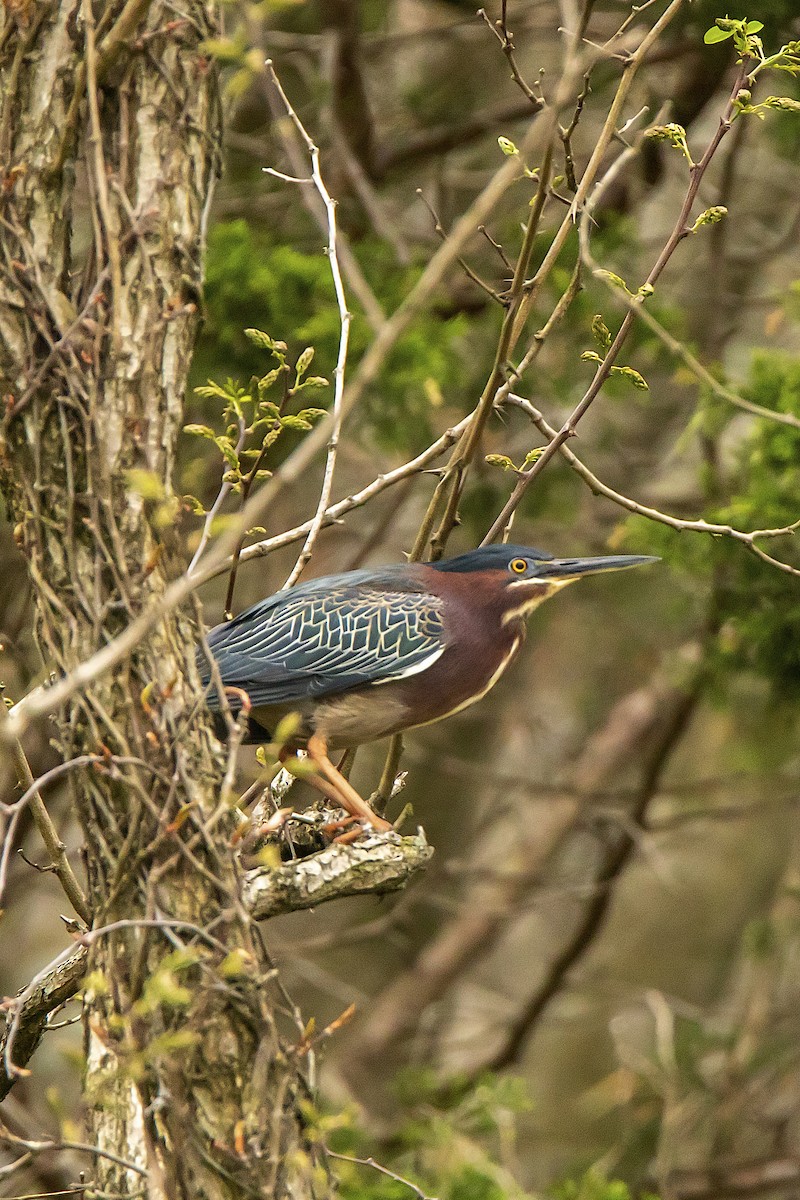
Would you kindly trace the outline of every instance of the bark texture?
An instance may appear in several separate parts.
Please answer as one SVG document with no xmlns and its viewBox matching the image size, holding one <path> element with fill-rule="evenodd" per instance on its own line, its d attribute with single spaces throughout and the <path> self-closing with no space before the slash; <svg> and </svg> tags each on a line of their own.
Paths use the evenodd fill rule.
<svg viewBox="0 0 800 1200">
<path fill-rule="evenodd" d="M 4 494 L 35 586 L 38 638 L 47 669 L 65 673 L 106 643 L 163 589 L 175 568 L 168 535 L 176 513 L 171 477 L 188 366 L 198 322 L 203 217 L 216 164 L 217 102 L 213 70 L 201 47 L 212 31 L 211 6 L 196 0 L 35 1 L 6 8 L 0 35 L 0 133 L 2 249 L 0 260 L 0 372 L 5 409 L 2 457 Z M 105 753 L 108 766 L 81 774 L 73 796 L 85 837 L 88 890 L 96 928 L 115 926 L 91 941 L 86 1010 L 86 1096 L 91 1137 L 108 1156 L 95 1159 L 94 1184 L 107 1193 L 217 1200 L 252 1195 L 301 1199 L 330 1195 L 327 1170 L 305 1123 L 310 1097 L 292 1044 L 302 1037 L 245 908 L 230 846 L 229 808 L 218 792 L 225 764 L 198 708 L 192 649 L 197 629 L 191 608 L 167 619 L 121 669 L 74 697 L 54 723 L 61 754 Z"/>
</svg>

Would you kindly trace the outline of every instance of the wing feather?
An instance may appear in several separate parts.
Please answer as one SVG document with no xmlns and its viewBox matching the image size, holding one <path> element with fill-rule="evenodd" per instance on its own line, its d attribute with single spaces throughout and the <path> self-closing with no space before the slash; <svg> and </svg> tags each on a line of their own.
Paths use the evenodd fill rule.
<svg viewBox="0 0 800 1200">
<path fill-rule="evenodd" d="M 369 583 L 341 582 L 334 576 L 271 597 L 210 632 L 207 642 L 219 667 L 224 686 L 245 689 L 254 706 L 297 702 L 325 697 L 360 685 L 385 683 L 426 669 L 444 652 L 442 601 L 436 596 L 420 591 L 401 591 Z M 208 664 L 200 653 L 198 661 L 204 685 L 210 680 Z M 217 709 L 220 701 L 213 691 L 208 696 L 209 707 Z"/>
</svg>

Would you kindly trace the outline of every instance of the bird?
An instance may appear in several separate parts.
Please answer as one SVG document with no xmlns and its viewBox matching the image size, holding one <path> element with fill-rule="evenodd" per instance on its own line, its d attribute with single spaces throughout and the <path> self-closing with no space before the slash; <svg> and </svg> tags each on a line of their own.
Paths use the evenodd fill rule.
<svg viewBox="0 0 800 1200">
<path fill-rule="evenodd" d="M 583 576 L 658 562 L 653 556 L 632 555 L 562 558 L 522 545 L 492 544 L 435 562 L 389 564 L 320 577 L 272 594 L 209 632 L 205 647 L 198 647 L 197 663 L 206 698 L 220 734 L 226 729 L 219 686 L 225 691 L 233 717 L 241 715 L 245 742 L 268 744 L 278 723 L 291 712 L 297 714 L 290 750 L 305 749 L 317 772 L 309 781 L 358 821 L 381 833 L 393 828 L 369 806 L 329 758 L 330 751 L 345 750 L 449 717 L 486 696 L 515 658 L 525 639 L 527 617 L 545 600 Z M 218 670 L 212 672 L 209 653 Z"/>
</svg>

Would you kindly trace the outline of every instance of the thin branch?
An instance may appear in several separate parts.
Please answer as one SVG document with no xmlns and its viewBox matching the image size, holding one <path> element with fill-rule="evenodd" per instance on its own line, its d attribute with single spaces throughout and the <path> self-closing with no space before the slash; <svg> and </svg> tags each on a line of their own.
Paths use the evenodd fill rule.
<svg viewBox="0 0 800 1200">
<path fill-rule="evenodd" d="M 292 109 L 289 113 L 292 124 L 286 122 L 282 111 L 289 103 L 274 73 L 271 60 L 266 60 L 264 79 L 274 86 L 267 88 L 267 100 L 276 117 L 273 125 L 294 172 L 294 176 L 265 167 L 267 173 L 286 182 L 313 185 L 313 190 L 303 187 L 300 194 L 304 206 L 330 242 L 330 210 L 313 177 L 305 177 L 303 173 L 306 165 L 297 139 L 292 133 L 293 129 L 309 152 L 310 140 Z M 337 253 L 351 290 L 360 304 L 367 320 L 374 332 L 380 332 L 386 321 L 386 316 L 380 303 L 365 276 L 345 234 L 337 229 L 336 239 Z"/>
<path fill-rule="evenodd" d="M 66 852 L 66 847 L 52 821 L 39 791 L 39 785 L 34 777 L 20 740 L 13 739 L 11 746 L 19 781 L 27 789 L 24 798 L 29 805 L 32 816 L 46 848 L 51 865 L 75 911 L 87 926 L 91 921 L 91 910 L 84 892 L 73 871 Z M 5 723 L 8 719 L 6 706 L 0 702 L 0 722 Z"/>
<path fill-rule="evenodd" d="M 512 494 L 484 538 L 483 544 L 489 544 L 500 534 L 530 486 L 565 442 L 574 435 L 576 426 L 596 398 L 608 377 L 634 322 L 633 312 L 629 310 L 603 360 L 598 366 L 591 384 L 580 401 L 563 424 L 556 436 L 529 470 L 521 474 Z M 737 97 L 747 77 L 749 62 L 743 62 L 740 66 L 722 117 L 700 161 L 690 166 L 690 182 L 676 222 L 668 239 L 646 279 L 636 301 L 641 305 L 647 293 L 652 290 L 678 246 L 689 233 L 687 222 L 703 177 L 719 145 L 731 126 Z M 579 194 L 584 183 L 582 178 Z"/>
<path fill-rule="evenodd" d="M 223 467 L 223 478 L 216 498 L 206 515 L 200 539 L 198 545 L 187 569 L 189 573 L 193 571 L 205 551 L 211 536 L 213 523 L 233 487 L 233 482 L 226 480 L 229 470 L 228 462 L 224 460 Z M 240 415 L 238 419 L 239 433 L 238 439 L 234 449 L 237 459 L 245 444 L 247 434 L 245 418 Z"/>
<path fill-rule="evenodd" d="M 800 529 L 800 518 L 789 526 L 749 531 L 743 531 L 729 525 L 713 523 L 701 519 L 693 520 L 679 518 L 638 502 L 603 483 L 574 453 L 568 446 L 561 444 L 558 450 L 571 467 L 596 495 L 601 495 L 630 512 L 665 525 L 678 531 L 693 531 L 718 537 L 725 536 L 740 542 L 759 557 L 788 574 L 800 577 L 800 570 L 767 554 L 755 544 L 760 539 L 790 536 Z M 508 401 L 525 411 L 540 431 L 551 440 L 547 443 L 551 446 L 558 433 L 546 420 L 541 413 L 529 400 L 510 392 Z"/>
<path fill-rule="evenodd" d="M 521 306 L 518 320 L 520 328 L 524 325 L 544 283 L 552 271 L 574 227 L 575 221 L 587 199 L 609 146 L 617 134 L 625 104 L 638 71 L 645 61 L 652 47 L 683 6 L 684 0 L 673 0 L 662 15 L 644 37 L 636 50 L 628 57 L 616 92 L 588 163 L 583 173 L 571 206 L 555 235 L 542 262 L 528 285 L 527 293 Z"/>
<path fill-rule="evenodd" d="M 716 379 L 700 360 L 694 356 L 682 342 L 676 338 L 643 306 L 608 279 L 591 254 L 585 232 L 586 226 L 582 223 L 580 228 L 582 261 L 589 267 L 592 274 L 606 285 L 616 300 L 626 306 L 687 368 L 700 382 L 717 396 L 736 407 L 753 415 L 795 428 L 800 429 L 800 419 L 794 415 L 770 409 L 748 400 Z"/>
<path fill-rule="evenodd" d="M 516 61 L 515 52 L 516 48 L 513 41 L 513 35 L 509 30 L 507 24 L 507 0 L 502 0 L 501 17 L 498 21 L 493 22 L 483 8 L 479 9 L 477 14 L 485 23 L 497 39 L 507 60 L 512 78 L 535 111 L 541 109 L 544 104 L 542 97 L 536 95 L 523 78 L 520 72 Z"/>
<path fill-rule="evenodd" d="M 35 1140 L 22 1138 L 14 1134 L 4 1125 L 0 1124 L 0 1136 L 8 1143 L 25 1149 L 31 1154 L 56 1151 L 73 1151 L 104 1158 L 121 1166 L 141 1176 L 147 1176 L 147 1171 L 136 1164 L 112 1152 L 90 1144 L 74 1141 L 58 1139 Z M 48 1193 L 48 1195 L 71 1194 L 70 1193 Z"/>
<path fill-rule="evenodd" d="M 320 171 L 320 151 L 307 132 L 292 106 L 278 78 L 271 60 L 267 60 L 265 65 L 271 83 L 278 93 L 294 126 L 305 145 L 311 161 L 313 183 L 324 205 L 327 219 L 327 250 L 339 314 L 340 332 L 336 366 L 334 372 L 334 391 L 333 418 L 322 486 L 316 510 L 308 535 L 296 562 L 284 586 L 288 588 L 296 583 L 312 555 L 315 544 L 324 522 L 331 495 L 339 440 L 342 426 L 345 377 L 351 318 L 346 299 L 339 261 L 337 245 L 336 203 L 330 196 Z"/>
<path fill-rule="evenodd" d="M 242 893 L 244 904 L 252 919 L 262 921 L 279 914 L 310 908 L 337 898 L 364 894 L 382 895 L 403 889 L 428 863 L 434 853 L 421 832 L 405 838 L 393 833 L 371 835 L 351 844 L 333 844 L 318 853 L 275 867 L 259 867 L 244 874 Z M 208 932 L 186 922 L 163 920 L 120 921 L 76 937 L 77 947 L 68 947 L 42 969 L 17 996 L 3 1003 L 8 1023 L 0 1039 L 0 1101 L 8 1093 L 38 1045 L 46 1028 L 47 1015 L 73 997 L 82 985 L 87 968 L 90 944 L 98 937 L 124 928 L 149 927 L 166 929 L 186 929 L 208 939 Z"/>
<path fill-rule="evenodd" d="M 463 258 L 459 257 L 458 262 L 471 281 L 496 302 L 505 308 L 506 300 L 502 296 L 476 273 Z M 447 238 L 447 234 L 437 213 L 421 188 L 417 188 L 416 193 L 419 197 L 431 216 L 434 226 L 434 231 L 444 243 Z"/>
<path fill-rule="evenodd" d="M 411 1181 L 379 1163 L 373 1157 L 361 1158 L 333 1151 L 328 1148 L 326 1152 L 330 1158 L 370 1168 L 411 1190 L 418 1200 L 437 1200 L 437 1198 L 430 1196 L 419 1187 Z"/>
</svg>

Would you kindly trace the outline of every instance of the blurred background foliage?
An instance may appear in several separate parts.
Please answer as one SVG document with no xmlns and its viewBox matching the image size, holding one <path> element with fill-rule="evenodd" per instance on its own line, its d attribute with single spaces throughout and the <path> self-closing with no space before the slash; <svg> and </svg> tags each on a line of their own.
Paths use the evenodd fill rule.
<svg viewBox="0 0 800 1200">
<path fill-rule="evenodd" d="M 524 657 L 483 704 L 406 740 L 404 794 L 438 851 L 428 876 L 400 898 L 350 902 L 277 920 L 265 932 L 291 992 L 322 1026 L 355 1002 L 358 1016 L 322 1052 L 320 1125 L 333 1149 L 353 1160 L 371 1157 L 438 1200 L 489 1200 L 546 1193 L 556 1200 L 621 1200 L 651 1192 L 676 1200 L 786 1194 L 800 1187 L 800 858 L 798 854 L 800 627 L 799 582 L 729 539 L 672 530 L 593 495 L 563 461 L 552 462 L 516 516 L 514 539 L 566 554 L 631 548 L 663 556 L 659 570 L 580 585 L 535 616 Z M 267 55 L 322 154 L 322 167 L 351 257 L 373 298 L 368 312 L 345 275 L 353 321 L 348 376 L 355 374 L 382 321 L 397 310 L 441 244 L 423 194 L 447 233 L 504 160 L 496 138 L 522 143 L 531 116 L 495 38 L 467 0 L 225 0 L 219 37 L 207 50 L 223 71 L 223 165 L 208 232 L 204 319 L 185 420 L 221 431 L 223 399 L 194 391 L 210 378 L 246 386 L 270 365 L 243 330 L 254 326 L 287 343 L 287 362 L 314 347 L 313 372 L 332 381 L 340 329 L 323 236 L 305 187 L 264 175 L 266 165 L 295 176 L 305 171 L 262 65 Z M 790 112 L 738 121 L 703 183 L 701 206 L 725 204 L 729 216 L 679 249 L 648 309 L 722 383 L 756 405 L 800 419 L 800 116 Z M 603 482 L 653 508 L 750 530 L 786 526 L 800 517 L 800 429 L 751 416 L 715 395 L 644 325 L 636 324 L 622 357 L 648 380 L 648 392 L 612 380 L 570 443 Z M 472 409 L 490 372 L 502 313 L 495 301 L 456 266 L 402 336 L 344 427 L 334 497 L 344 496 L 409 458 Z M 718 123 L 735 67 L 730 43 L 706 47 L 702 34 L 720 16 L 758 18 L 768 50 L 800 35 L 796 0 L 688 4 L 644 64 L 625 110 L 682 123 L 697 158 Z M 667 239 L 687 185 L 686 162 L 664 143 L 649 143 L 606 193 L 591 234 L 594 259 L 637 289 Z M 625 312 L 612 290 L 590 278 L 519 387 L 557 428 L 591 381 L 592 318 L 599 312 L 613 335 Z M 435 480 L 422 474 L 322 534 L 309 571 L 315 574 L 397 559 L 410 549 Z M 449 550 L 476 545 L 507 496 L 514 478 L 484 458 L 504 454 L 518 463 L 544 439 L 519 410 L 508 407 L 488 424 Z M 53 951 L 57 887 L 20 860 L 11 871 L 2 935 L 24 949 L 0 960 L 0 992 L 13 993 Z M 9 530 L 2 530 L 0 592 L 4 682 L 13 696 L 40 676 L 22 570 Z M 76 1031 L 52 1032 L 13 1102 L 53 1127 L 74 1123 Z M 572 4 L 511 0 L 507 12 L 524 78 L 553 90 Z M 213 440 L 185 436 L 175 490 L 212 504 L 224 468 Z M 620 63 L 600 60 L 572 144 L 578 167 L 587 162 L 620 74 Z M 596 0 L 585 36 L 601 45 L 632 14 L 623 43 L 631 49 L 663 8 Z M 494 210 L 486 230 L 513 264 L 536 181 L 521 177 Z M 344 1199 L 398 1200 L 412 1194 L 403 1180 L 343 1158 L 338 1163 Z M 266 530 L 276 534 L 313 514 L 321 478 L 320 463 L 276 497 Z M 238 609 L 281 585 L 294 559 L 292 547 L 241 569 L 234 603 Z M 487 237 L 474 236 L 465 255 L 471 269 L 502 294 L 511 272 Z M 528 325 L 531 337 L 568 283 L 578 248 L 571 237 Z M 385 748 L 359 752 L 354 778 L 366 795 L 377 783 Z M 203 521 L 185 506 L 176 532 L 187 555 L 196 547 Z M 534 248 L 535 269 L 565 208 L 552 198 Z M 263 464 L 273 472 L 305 434 L 289 429 Z M 795 540 L 788 536 L 759 544 L 784 562 L 800 566 Z M 224 580 L 203 590 L 209 625 L 222 618 Z M 39 771 L 51 764 L 46 730 L 26 748 Z M 796 98 L 798 81 L 785 74 L 769 89 Z M 330 406 L 331 386 L 315 390 L 309 404 Z M 37 859 L 35 834 L 26 831 L 25 852 Z"/>
</svg>

